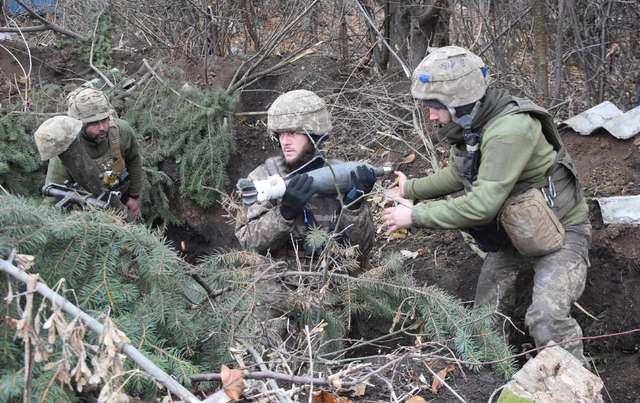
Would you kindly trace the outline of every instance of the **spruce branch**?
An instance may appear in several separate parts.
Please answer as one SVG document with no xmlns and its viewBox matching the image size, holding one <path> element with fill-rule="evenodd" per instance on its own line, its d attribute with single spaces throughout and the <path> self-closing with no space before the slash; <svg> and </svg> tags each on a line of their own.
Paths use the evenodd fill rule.
<svg viewBox="0 0 640 403">
<path fill-rule="evenodd" d="M 34 284 L 33 290 L 50 300 L 54 304 L 61 307 L 62 310 L 73 317 L 78 317 L 97 334 L 103 334 L 104 328 L 102 324 L 92 317 L 76 307 L 76 306 L 52 290 L 45 284 L 41 282 L 33 282 L 28 275 L 16 267 L 8 260 L 0 259 L 0 270 L 14 278 L 26 284 Z M 121 350 L 149 374 L 178 396 L 188 402 L 195 403 L 200 401 L 186 389 L 175 381 L 167 374 L 155 365 L 130 344 L 124 343 L 117 347 Z M 28 378 L 25 382 L 25 388 L 30 385 Z M 25 345 L 31 345 L 28 337 L 25 342 Z M 28 395 L 30 403 L 30 395 L 25 392 L 25 399 Z M 29 305 L 27 310 L 30 311 Z"/>
</svg>

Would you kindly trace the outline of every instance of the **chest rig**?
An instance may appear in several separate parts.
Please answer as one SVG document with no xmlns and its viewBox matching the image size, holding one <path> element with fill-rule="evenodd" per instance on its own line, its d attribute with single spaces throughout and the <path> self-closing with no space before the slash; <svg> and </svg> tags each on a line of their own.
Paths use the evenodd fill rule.
<svg viewBox="0 0 640 403">
<path fill-rule="evenodd" d="M 108 148 L 105 153 L 100 153 L 97 149 L 102 147 L 96 147 L 96 154 L 90 153 L 91 157 L 100 171 L 103 184 L 106 189 L 118 190 L 124 192 L 126 189 L 128 181 L 128 173 L 121 149 L 121 145 L 119 129 L 115 122 L 111 121 L 107 138 L 108 144 Z"/>
</svg>

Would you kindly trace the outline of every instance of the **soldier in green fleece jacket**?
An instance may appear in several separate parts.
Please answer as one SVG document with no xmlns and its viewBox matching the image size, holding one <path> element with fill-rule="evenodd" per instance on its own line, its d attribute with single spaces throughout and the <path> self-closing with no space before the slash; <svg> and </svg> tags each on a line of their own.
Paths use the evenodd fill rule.
<svg viewBox="0 0 640 403">
<path fill-rule="evenodd" d="M 560 139 L 555 125 L 547 111 L 528 100 L 514 97 L 506 91 L 487 87 L 487 69 L 480 58 L 467 50 L 453 46 L 434 49 L 419 65 L 412 75 L 412 96 L 421 102 L 430 121 L 441 126 L 439 133 L 451 146 L 449 162 L 446 167 L 425 178 L 409 179 L 398 171 L 397 206 L 384 210 L 384 220 L 389 232 L 412 226 L 433 229 L 461 229 L 471 234 L 482 249 L 488 252 L 478 280 L 475 299 L 476 306 L 497 303 L 500 310 L 508 312 L 515 302 L 515 281 L 519 271 L 532 268 L 534 272 L 532 303 L 526 313 L 525 322 L 538 348 L 555 341 L 584 362 L 581 327 L 570 315 L 570 308 L 583 292 L 589 263 L 588 254 L 591 238 L 588 210 L 576 175 L 575 166 Z M 558 245 L 542 253 L 527 256 L 517 239 L 517 234 L 528 234 L 536 244 L 539 228 L 518 228 L 511 232 L 505 231 L 503 211 L 506 203 L 521 196 L 539 195 L 543 208 L 557 225 Z M 432 200 L 447 195 L 454 195 L 448 199 Z"/>
</svg>

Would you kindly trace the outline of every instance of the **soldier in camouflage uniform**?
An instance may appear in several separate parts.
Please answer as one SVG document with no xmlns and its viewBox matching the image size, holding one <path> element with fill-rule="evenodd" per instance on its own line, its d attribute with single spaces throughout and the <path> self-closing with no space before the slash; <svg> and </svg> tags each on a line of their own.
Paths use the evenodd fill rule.
<svg viewBox="0 0 640 403">
<path fill-rule="evenodd" d="M 528 100 L 513 97 L 506 91 L 487 87 L 487 69 L 480 58 L 467 50 L 453 46 L 434 49 L 416 68 L 412 77 L 412 96 L 422 103 L 431 122 L 441 125 L 439 135 L 452 145 L 448 166 L 427 177 L 408 180 L 404 174 L 397 172 L 400 186 L 397 191 L 400 205 L 385 210 L 384 219 L 389 231 L 412 226 L 435 229 L 462 229 L 470 233 L 488 254 L 483 264 L 476 289 L 475 305 L 498 303 L 499 309 L 509 311 L 514 301 L 514 287 L 518 271 L 533 268 L 534 274 L 532 302 L 526 313 L 525 322 L 538 348 L 552 341 L 562 343 L 564 348 L 584 362 L 580 325 L 570 315 L 571 306 L 582 294 L 589 264 L 588 255 L 591 234 L 587 207 L 576 174 L 575 167 L 559 137 L 556 127 L 547 111 Z M 556 250 L 541 256 L 525 256 L 514 247 L 513 236 L 507 236 L 499 218 L 507 199 L 531 190 L 538 189 L 544 196 L 560 228 L 564 228 L 565 237 Z M 459 196 L 436 201 L 421 201 L 461 192 Z"/>
<path fill-rule="evenodd" d="M 305 242 L 305 235 L 310 227 L 316 226 L 330 232 L 339 233 L 342 241 L 357 245 L 362 256 L 366 256 L 372 245 L 375 231 L 371 215 L 367 205 L 359 196 L 370 192 L 375 182 L 375 176 L 372 170 L 362 166 L 352 173 L 353 187 L 358 192 L 349 192 L 342 201 L 333 196 L 313 195 L 310 189 L 312 178 L 304 173 L 339 161 L 327 161 L 318 150 L 318 146 L 329 134 L 331 123 L 329 113 L 323 100 L 313 92 L 305 90 L 294 90 L 281 95 L 273 103 L 268 111 L 268 131 L 278 142 L 283 155 L 268 159 L 247 176 L 252 180 L 261 180 L 273 175 L 293 176 L 281 200 L 261 202 L 252 205 L 237 218 L 236 235 L 242 246 L 260 253 L 270 252 L 274 257 L 285 257 L 296 250 L 309 256 L 313 251 Z"/>
<path fill-rule="evenodd" d="M 61 184 L 68 180 L 86 187 L 97 178 L 85 178 L 88 172 L 97 172 L 102 179 L 105 187 L 117 186 L 118 190 L 122 192 L 121 202 L 127 207 L 130 218 L 137 219 L 141 216 L 139 199 L 142 188 L 144 176 L 142 161 L 133 129 L 126 121 L 116 118 L 112 107 L 106 97 L 101 91 L 88 87 L 80 87 L 68 96 L 68 117 L 81 123 L 79 131 L 67 132 L 73 124 L 60 125 L 62 121 L 58 119 L 36 132 L 36 140 L 42 160 L 49 160 L 46 180 L 46 184 L 54 183 Z M 51 137 L 57 136 L 73 141 L 57 141 Z M 67 155 L 64 163 L 61 157 L 63 153 L 74 153 L 73 157 Z M 94 194 L 96 189 L 84 189 Z"/>
</svg>

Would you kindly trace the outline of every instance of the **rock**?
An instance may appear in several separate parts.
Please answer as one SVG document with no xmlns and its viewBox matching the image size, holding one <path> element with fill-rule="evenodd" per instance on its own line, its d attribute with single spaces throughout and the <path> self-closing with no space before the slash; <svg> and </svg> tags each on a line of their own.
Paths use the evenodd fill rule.
<svg viewBox="0 0 640 403">
<path fill-rule="evenodd" d="M 601 379 L 582 366 L 579 360 L 565 350 L 558 346 L 543 349 L 534 359 L 527 362 L 520 371 L 516 373 L 502 391 L 498 403 L 562 403 L 569 402 L 604 403 L 601 393 L 603 386 Z"/>
</svg>

